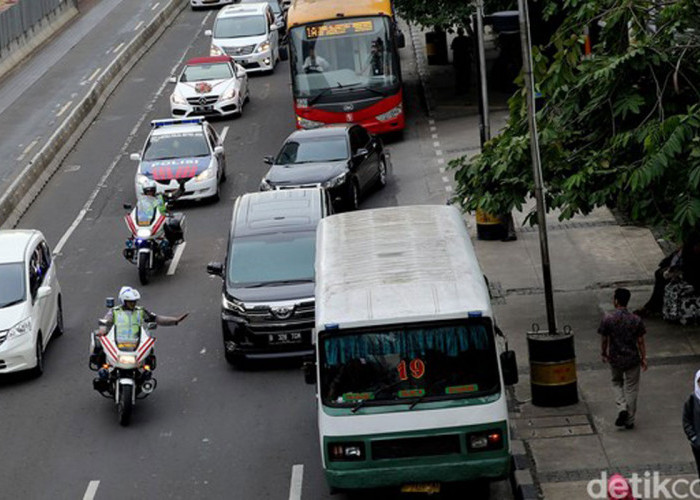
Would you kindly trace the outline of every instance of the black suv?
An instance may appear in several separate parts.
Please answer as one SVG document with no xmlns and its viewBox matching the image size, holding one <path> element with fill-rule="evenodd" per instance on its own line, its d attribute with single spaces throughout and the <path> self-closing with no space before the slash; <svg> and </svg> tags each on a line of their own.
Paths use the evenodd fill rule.
<svg viewBox="0 0 700 500">
<path fill-rule="evenodd" d="M 316 228 L 320 219 L 332 213 L 330 198 L 324 189 L 306 189 L 280 190 L 245 194 L 237 199 L 234 205 L 226 263 L 209 263 L 206 272 L 223 278 L 222 315 L 222 327 L 226 359 L 230 364 L 239 365 L 244 359 L 281 358 L 312 354 L 311 333 L 314 326 L 314 271 Z"/>
</svg>

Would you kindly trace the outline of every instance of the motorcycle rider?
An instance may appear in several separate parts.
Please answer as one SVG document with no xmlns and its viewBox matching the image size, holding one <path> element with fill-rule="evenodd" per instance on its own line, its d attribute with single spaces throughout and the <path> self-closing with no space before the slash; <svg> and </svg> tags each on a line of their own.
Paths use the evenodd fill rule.
<svg viewBox="0 0 700 500">
<path fill-rule="evenodd" d="M 117 329 L 118 341 L 136 344 L 140 337 L 141 326 L 152 321 L 161 326 L 175 326 L 182 322 L 189 314 L 188 312 L 175 317 L 157 315 L 137 305 L 141 294 L 135 289 L 124 285 L 120 290 L 119 295 L 121 306 L 114 307 L 104 316 L 96 335 L 101 336 L 106 335 L 114 325 Z M 100 344 L 96 342 L 90 361 L 100 366 L 104 363 L 104 353 Z M 103 379 L 106 375 L 102 369 L 97 374 Z"/>
<path fill-rule="evenodd" d="M 144 187 L 142 191 L 146 200 L 153 204 L 162 215 L 169 215 L 168 203 L 175 200 L 184 194 L 185 190 L 184 187 L 184 183 L 180 183 L 179 188 L 175 191 L 166 195 L 157 193 L 156 185 L 153 185 Z"/>
</svg>

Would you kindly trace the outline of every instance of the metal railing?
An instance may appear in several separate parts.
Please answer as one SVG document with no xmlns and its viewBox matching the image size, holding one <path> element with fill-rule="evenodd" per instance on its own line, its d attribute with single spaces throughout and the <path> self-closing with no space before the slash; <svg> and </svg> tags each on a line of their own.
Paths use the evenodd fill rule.
<svg viewBox="0 0 700 500">
<path fill-rule="evenodd" d="M 77 0 L 21 0 L 0 12 L 0 58 L 5 56 L 5 53 L 14 41 L 23 37 L 43 19 L 54 16 L 63 9 L 70 6 L 77 6 Z"/>
</svg>

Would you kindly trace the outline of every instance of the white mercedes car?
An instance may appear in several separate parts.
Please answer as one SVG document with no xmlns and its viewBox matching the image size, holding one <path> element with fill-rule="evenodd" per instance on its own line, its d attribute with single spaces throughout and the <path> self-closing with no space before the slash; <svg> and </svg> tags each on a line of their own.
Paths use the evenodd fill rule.
<svg viewBox="0 0 700 500">
<path fill-rule="evenodd" d="M 40 376 L 44 370 L 44 351 L 49 341 L 63 333 L 63 321 L 61 291 L 50 249 L 41 232 L 34 230 L 0 230 L 0 374 L 31 370 L 35 376 Z"/>
<path fill-rule="evenodd" d="M 220 185 L 226 178 L 226 164 L 223 141 L 212 126 L 202 117 L 155 120 L 151 122 L 152 129 L 146 141 L 142 153 L 132 153 L 129 158 L 140 163 L 135 178 L 135 191 L 137 199 L 142 194 L 145 187 L 155 186 L 158 193 L 169 193 L 178 190 L 180 182 L 184 181 L 184 193 L 178 200 L 191 200 L 208 198 L 218 202 L 220 191 Z"/>
<path fill-rule="evenodd" d="M 248 77 L 244 68 L 238 64 L 229 56 L 222 56 L 193 58 L 187 62 L 179 77 L 171 77 L 169 82 L 177 84 L 170 98 L 171 113 L 174 117 L 191 116 L 213 116 L 242 115 L 244 105 L 249 99 Z"/>
</svg>

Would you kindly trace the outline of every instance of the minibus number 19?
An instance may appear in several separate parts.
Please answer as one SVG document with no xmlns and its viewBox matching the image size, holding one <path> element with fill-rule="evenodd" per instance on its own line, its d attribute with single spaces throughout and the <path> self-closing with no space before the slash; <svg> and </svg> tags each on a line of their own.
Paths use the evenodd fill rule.
<svg viewBox="0 0 700 500">
<path fill-rule="evenodd" d="M 399 375 L 400 380 L 404 381 L 409 379 L 408 372 L 409 369 L 412 377 L 416 379 L 419 379 L 423 377 L 425 373 L 425 366 L 424 362 L 420 359 L 413 359 L 408 363 L 408 371 L 407 368 L 407 364 L 405 360 L 403 360 L 398 364 L 397 368 Z"/>
</svg>

